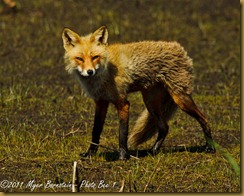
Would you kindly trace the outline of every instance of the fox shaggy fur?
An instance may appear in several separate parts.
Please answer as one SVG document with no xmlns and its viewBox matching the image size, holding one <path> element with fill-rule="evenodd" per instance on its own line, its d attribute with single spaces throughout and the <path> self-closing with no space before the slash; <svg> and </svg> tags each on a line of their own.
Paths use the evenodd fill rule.
<svg viewBox="0 0 244 196">
<path fill-rule="evenodd" d="M 194 102 L 191 96 L 193 88 L 193 67 L 192 60 L 182 46 L 176 42 L 154 41 L 145 41 L 123 44 L 116 44 L 108 45 L 108 31 L 106 27 L 102 26 L 93 33 L 86 36 L 80 36 L 68 28 L 65 28 L 62 35 L 65 52 L 65 57 L 66 69 L 69 73 L 74 74 L 82 86 L 88 96 L 92 98 L 96 103 L 96 107 L 93 131 L 92 132 L 92 142 L 98 144 L 107 112 L 108 104 L 112 103 L 117 107 L 120 125 L 119 130 L 119 147 L 120 159 L 126 159 L 130 156 L 128 154 L 127 139 L 129 146 L 136 146 L 144 142 L 157 133 L 158 137 L 153 147 L 153 152 L 156 153 L 159 149 L 168 132 L 168 122 L 178 107 L 197 120 L 202 127 L 206 141 L 206 151 L 215 151 L 211 143 L 212 139 L 211 132 L 207 119 L 200 111 Z M 141 91 L 146 108 L 138 119 L 130 136 L 128 138 L 129 104 L 127 97 L 127 93 Z M 91 144 L 86 156 L 96 153 L 97 149 L 97 145 Z"/>
</svg>

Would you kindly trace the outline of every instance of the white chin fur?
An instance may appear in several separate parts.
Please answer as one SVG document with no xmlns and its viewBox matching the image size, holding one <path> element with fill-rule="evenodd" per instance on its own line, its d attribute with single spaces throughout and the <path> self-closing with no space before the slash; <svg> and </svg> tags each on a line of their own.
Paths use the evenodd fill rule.
<svg viewBox="0 0 244 196">
<path fill-rule="evenodd" d="M 89 75 L 85 72 L 81 72 L 80 74 L 85 77 L 89 77 Z"/>
<path fill-rule="evenodd" d="M 94 76 L 96 72 L 93 68 L 93 74 L 91 75 L 90 76 L 87 72 L 87 70 L 79 71 L 79 72 L 82 76 L 87 77 Z"/>
</svg>

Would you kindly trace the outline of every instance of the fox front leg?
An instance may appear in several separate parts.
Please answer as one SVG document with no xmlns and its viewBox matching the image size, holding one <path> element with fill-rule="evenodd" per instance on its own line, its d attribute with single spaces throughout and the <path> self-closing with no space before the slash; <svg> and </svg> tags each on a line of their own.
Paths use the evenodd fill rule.
<svg viewBox="0 0 244 196">
<path fill-rule="evenodd" d="M 97 144 L 99 144 L 100 136 L 102 132 L 104 123 L 105 121 L 106 116 L 109 103 L 108 102 L 103 100 L 100 100 L 95 102 L 96 104 L 95 115 L 94 120 L 94 124 L 92 132 L 92 143 L 96 143 L 95 144 L 91 144 L 87 152 L 87 153 L 84 154 L 85 158 L 86 156 L 90 156 L 96 154 L 96 153 L 98 149 L 98 145 L 94 145 Z"/>
<path fill-rule="evenodd" d="M 125 160 L 129 158 L 127 143 L 128 135 L 128 131 L 129 115 L 129 111 L 130 103 L 125 99 L 121 99 L 117 105 L 116 106 L 118 111 L 119 121 L 119 159 L 121 160 Z"/>
</svg>

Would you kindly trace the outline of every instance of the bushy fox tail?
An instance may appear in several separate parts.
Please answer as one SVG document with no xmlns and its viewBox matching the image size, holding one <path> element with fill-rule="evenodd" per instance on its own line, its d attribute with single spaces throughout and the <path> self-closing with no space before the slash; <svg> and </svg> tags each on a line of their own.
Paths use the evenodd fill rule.
<svg viewBox="0 0 244 196">
<path fill-rule="evenodd" d="M 130 147 L 134 147 L 139 145 L 153 137 L 158 131 L 158 129 L 155 123 L 153 118 L 149 113 L 147 109 L 145 109 L 141 114 L 137 120 L 132 132 L 128 139 L 128 146 Z"/>
<path fill-rule="evenodd" d="M 156 119 L 149 113 L 147 109 L 145 109 L 138 118 L 134 127 L 131 134 L 128 139 L 128 146 L 131 147 L 135 147 L 139 145 L 153 137 L 154 135 L 160 131 L 157 123 L 157 119 Z M 174 102 L 172 98 L 168 97 L 167 99 L 161 102 L 160 107 L 159 105 L 162 114 L 164 114 L 160 117 L 163 118 L 163 119 L 166 124 L 175 112 L 177 108 L 177 106 Z M 167 135 L 167 129 L 166 131 L 165 129 L 166 133 Z"/>
</svg>

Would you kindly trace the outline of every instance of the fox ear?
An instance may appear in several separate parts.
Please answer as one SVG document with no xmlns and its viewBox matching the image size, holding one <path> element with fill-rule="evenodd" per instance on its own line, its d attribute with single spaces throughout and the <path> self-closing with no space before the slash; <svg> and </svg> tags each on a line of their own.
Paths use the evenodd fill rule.
<svg viewBox="0 0 244 196">
<path fill-rule="evenodd" d="M 101 44 L 105 44 L 106 46 L 108 39 L 108 31 L 106 26 L 102 26 L 94 32 L 91 37 L 91 41 L 95 41 Z"/>
<path fill-rule="evenodd" d="M 73 47 L 78 43 L 79 43 L 80 37 L 80 36 L 71 30 L 67 28 L 64 28 L 62 36 L 64 49 L 67 51 L 71 49 Z"/>
</svg>

